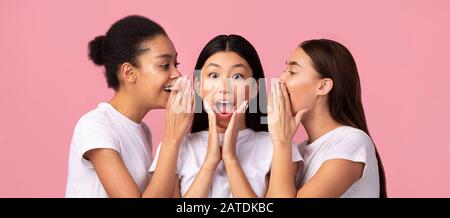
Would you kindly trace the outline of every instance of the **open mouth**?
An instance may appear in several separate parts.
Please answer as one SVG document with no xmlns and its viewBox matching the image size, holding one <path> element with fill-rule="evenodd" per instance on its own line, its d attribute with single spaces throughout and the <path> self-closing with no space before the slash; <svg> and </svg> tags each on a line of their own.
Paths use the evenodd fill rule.
<svg viewBox="0 0 450 218">
<path fill-rule="evenodd" d="M 215 104 L 216 110 L 216 114 L 219 118 L 226 119 L 230 119 L 233 114 L 233 113 L 235 110 L 235 106 L 233 101 L 231 100 L 217 100 Z"/>
<path fill-rule="evenodd" d="M 172 90 L 173 85 L 167 85 L 163 87 L 163 90 L 167 92 L 171 92 Z"/>
<path fill-rule="evenodd" d="M 218 112 L 224 114 L 232 113 L 234 109 L 234 103 L 232 101 L 224 100 L 220 100 L 216 102 L 216 107 Z"/>
</svg>

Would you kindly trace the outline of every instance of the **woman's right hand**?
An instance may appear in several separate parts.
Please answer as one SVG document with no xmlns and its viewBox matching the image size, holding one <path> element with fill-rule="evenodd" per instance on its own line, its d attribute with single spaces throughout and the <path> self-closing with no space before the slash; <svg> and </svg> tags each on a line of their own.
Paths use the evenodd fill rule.
<svg viewBox="0 0 450 218">
<path fill-rule="evenodd" d="M 181 142 L 191 126 L 193 118 L 194 95 L 190 80 L 185 77 L 181 77 L 176 79 L 172 88 L 168 101 L 166 105 L 165 118 L 165 128 L 163 140 L 173 141 L 174 139 L 177 144 Z"/>
<path fill-rule="evenodd" d="M 219 142 L 219 137 L 214 110 L 216 109 L 211 106 L 213 102 L 210 97 L 205 97 L 203 101 L 204 106 L 205 110 L 208 114 L 209 125 L 207 153 L 203 163 L 201 167 L 196 175 L 194 180 L 191 184 L 188 189 L 183 196 L 185 198 L 207 198 L 211 188 L 212 180 L 214 174 L 216 170 L 217 166 L 220 162 L 221 158 L 221 148 Z"/>
<path fill-rule="evenodd" d="M 210 97 L 205 97 L 204 103 L 204 107 L 208 115 L 209 126 L 208 135 L 208 143 L 207 154 L 205 159 L 205 163 L 210 164 L 213 166 L 217 166 L 220 163 L 221 159 L 221 148 L 219 140 L 219 134 L 218 132 L 216 119 L 214 101 L 211 94 Z"/>
</svg>

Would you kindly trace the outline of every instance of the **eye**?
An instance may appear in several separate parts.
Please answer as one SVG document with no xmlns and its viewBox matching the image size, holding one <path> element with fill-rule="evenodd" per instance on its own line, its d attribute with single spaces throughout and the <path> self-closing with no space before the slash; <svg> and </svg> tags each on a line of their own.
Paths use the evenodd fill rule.
<svg viewBox="0 0 450 218">
<path fill-rule="evenodd" d="M 162 67 L 161 68 L 164 70 L 168 70 L 170 65 L 168 64 L 164 64 L 160 66 Z"/>
<path fill-rule="evenodd" d="M 243 78 L 242 74 L 237 73 L 239 74 L 234 74 L 232 77 L 233 80 L 239 80 L 243 79 Z"/>
<path fill-rule="evenodd" d="M 296 74 L 296 72 L 290 71 L 288 71 L 291 75 Z"/>
<path fill-rule="evenodd" d="M 214 79 L 218 78 L 219 76 L 216 72 L 212 72 L 208 74 L 208 77 Z"/>
<path fill-rule="evenodd" d="M 179 62 L 175 62 L 175 68 L 176 68 L 181 64 Z"/>
</svg>

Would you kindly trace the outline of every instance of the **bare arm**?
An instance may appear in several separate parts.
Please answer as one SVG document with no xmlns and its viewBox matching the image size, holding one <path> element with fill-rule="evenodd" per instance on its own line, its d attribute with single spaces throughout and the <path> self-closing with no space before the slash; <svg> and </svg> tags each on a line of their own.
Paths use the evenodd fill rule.
<svg viewBox="0 0 450 218">
<path fill-rule="evenodd" d="M 217 164 L 204 162 L 190 187 L 183 197 L 186 198 L 207 198 L 211 188 L 212 178 L 217 166 Z"/>
<path fill-rule="evenodd" d="M 175 198 L 181 198 L 180 185 L 180 181 L 176 175 L 175 176 L 175 184 L 173 196 Z"/>
<path fill-rule="evenodd" d="M 109 197 L 120 197 L 137 198 L 141 197 L 140 191 L 137 185 L 129 173 L 118 152 L 112 149 L 102 149 L 94 149 L 86 152 L 85 157 L 91 161 L 98 176 L 105 190 Z"/>
<path fill-rule="evenodd" d="M 266 197 L 296 197 L 295 176 L 297 167 L 303 167 L 303 164 L 295 166 L 292 162 L 292 140 L 299 126 L 301 120 L 306 111 L 307 110 L 301 110 L 294 115 L 291 109 L 290 100 L 285 85 L 280 83 L 273 85 L 271 94 L 268 100 L 268 128 L 274 148 L 272 160 L 271 173 L 268 190 Z"/>
<path fill-rule="evenodd" d="M 224 159 L 224 165 L 228 176 L 228 180 L 230 184 L 230 188 L 233 195 L 233 197 L 240 198 L 254 198 L 258 197 L 254 191 L 253 190 L 246 176 L 243 171 L 237 158 L 232 158 L 234 159 Z"/>
<path fill-rule="evenodd" d="M 297 163 L 292 163 L 292 148 L 289 144 L 284 146 L 279 146 L 275 145 L 273 157 L 272 159 L 271 174 L 269 181 L 269 185 L 266 197 L 273 198 L 284 197 L 288 198 L 292 198 L 296 197 L 297 190 L 295 184 L 295 177 L 298 167 L 303 167 Z"/>
<path fill-rule="evenodd" d="M 229 124 L 225 132 L 223 145 L 222 158 L 228 176 L 228 180 L 230 184 L 231 191 L 234 197 L 242 198 L 244 197 L 249 198 L 253 198 L 257 197 L 248 180 L 245 174 L 242 169 L 236 154 L 236 143 L 239 130 L 238 127 L 240 123 L 245 122 L 245 112 L 248 105 L 248 101 L 244 101 L 239 107 L 233 114 Z"/>
<path fill-rule="evenodd" d="M 363 171 L 365 164 L 360 162 L 355 162 L 347 160 L 341 159 L 333 159 L 324 162 L 315 175 L 308 181 L 303 185 L 297 193 L 297 197 L 301 197 L 310 198 L 314 197 L 319 198 L 336 198 L 341 196 L 354 183 L 362 177 Z"/>
<path fill-rule="evenodd" d="M 204 103 L 205 109 L 208 114 L 208 123 L 209 127 L 208 132 L 208 142 L 207 153 L 203 163 L 193 182 L 183 197 L 190 198 L 194 198 L 207 197 L 211 188 L 212 178 L 217 167 L 221 159 L 221 149 L 219 143 L 219 139 L 215 116 L 214 111 L 211 105 L 213 105 L 211 95 L 205 98 Z"/>
<path fill-rule="evenodd" d="M 112 149 L 94 149 L 87 152 L 85 156 L 91 161 L 103 187 L 107 193 L 109 197 L 116 198 L 130 198 L 153 197 L 171 197 L 173 192 L 173 188 L 176 182 L 174 172 L 175 172 L 176 160 L 163 159 L 168 162 L 166 163 L 158 164 L 158 166 L 167 167 L 163 170 L 156 170 L 149 185 L 147 187 L 143 193 L 141 193 L 136 183 L 130 174 L 118 152 Z M 171 182 L 173 185 L 169 186 Z M 154 179 L 159 176 L 160 178 Z M 168 158 L 171 155 L 167 155 Z"/>
<path fill-rule="evenodd" d="M 178 78 L 173 87 L 166 106 L 165 115 L 165 127 L 163 140 L 161 144 L 161 148 L 157 164 L 151 181 L 143 196 L 148 197 L 172 197 L 174 192 L 173 188 L 175 187 L 176 179 L 175 175 L 179 149 L 179 147 L 192 122 L 193 114 L 194 97 L 190 81 L 185 78 Z"/>
<path fill-rule="evenodd" d="M 147 188 L 143 194 L 143 197 L 169 197 L 173 195 L 176 179 L 176 168 L 178 156 L 180 141 L 172 140 L 168 142 L 163 141 L 160 146 L 161 146 L 158 161 L 150 183 Z"/>
</svg>

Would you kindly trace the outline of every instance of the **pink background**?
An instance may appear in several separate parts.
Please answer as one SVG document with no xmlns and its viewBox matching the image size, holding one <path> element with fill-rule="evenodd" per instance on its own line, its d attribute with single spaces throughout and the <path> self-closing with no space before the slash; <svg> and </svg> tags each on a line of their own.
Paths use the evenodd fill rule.
<svg viewBox="0 0 450 218">
<path fill-rule="evenodd" d="M 93 65 L 87 58 L 87 43 L 94 37 L 105 32 L 113 22 L 128 14 L 142 14 L 162 24 L 174 42 L 178 52 L 181 71 L 191 75 L 198 54 L 207 41 L 218 34 L 241 34 L 254 44 L 260 55 L 267 77 L 276 77 L 284 67 L 285 60 L 293 48 L 303 40 L 324 37 L 334 39 L 346 45 L 356 57 L 362 83 L 363 99 L 370 130 L 383 159 L 388 180 L 388 191 L 391 197 L 450 197 L 450 134 L 449 130 L 450 92 L 449 52 L 450 48 L 450 0 L 398 1 L 281 1 L 188 1 L 30 1 L 0 0 L 0 70 L 1 74 L 0 97 L 0 197 L 63 197 L 65 189 L 69 146 L 74 126 L 81 115 L 94 108 L 100 102 L 109 100 L 114 92 L 107 88 L 101 69 Z M 152 111 L 145 120 L 153 130 L 153 144 L 158 144 L 162 134 L 162 111 Z M 303 131 L 296 138 L 300 141 L 305 135 Z"/>
</svg>

